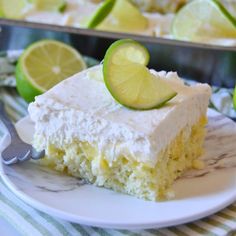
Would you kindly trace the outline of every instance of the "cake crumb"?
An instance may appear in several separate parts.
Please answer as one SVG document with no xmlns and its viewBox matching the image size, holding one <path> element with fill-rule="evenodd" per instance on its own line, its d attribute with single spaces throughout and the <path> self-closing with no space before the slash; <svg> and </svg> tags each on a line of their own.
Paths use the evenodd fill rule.
<svg viewBox="0 0 236 236">
<path fill-rule="evenodd" d="M 205 163 L 201 160 L 194 160 L 193 163 L 193 168 L 198 169 L 203 169 L 205 167 Z"/>
</svg>

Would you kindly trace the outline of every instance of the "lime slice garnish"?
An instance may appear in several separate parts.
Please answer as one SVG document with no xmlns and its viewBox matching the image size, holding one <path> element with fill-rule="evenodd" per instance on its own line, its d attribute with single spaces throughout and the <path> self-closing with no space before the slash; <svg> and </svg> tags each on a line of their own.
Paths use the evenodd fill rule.
<svg viewBox="0 0 236 236">
<path fill-rule="evenodd" d="M 235 111 L 236 109 L 236 85 L 235 87 L 233 97 L 233 104 Z"/>
<path fill-rule="evenodd" d="M 24 15 L 28 5 L 27 0 L 0 0 L 0 8 L 1 16 L 8 18 L 17 19 L 19 19 L 23 17 Z"/>
<path fill-rule="evenodd" d="M 148 27 L 148 22 L 147 18 L 143 16 L 139 9 L 132 4 L 129 0 L 118 0 L 114 1 L 110 0 L 106 0 L 101 6 L 95 13 L 92 17 L 88 24 L 89 29 L 90 28 L 95 28 L 102 30 L 117 31 L 128 32 L 133 31 L 144 30 Z"/>
<path fill-rule="evenodd" d="M 173 21 L 172 28 L 172 32 L 173 36 L 177 39 L 183 40 L 198 41 L 206 41 L 203 39 L 216 38 L 236 38 L 236 21 L 224 7 L 218 1 L 214 0 L 196 0 L 192 1 L 186 5 L 178 12 Z"/>
<path fill-rule="evenodd" d="M 88 23 L 87 22 L 87 27 L 90 28 L 94 28 L 104 20 L 111 11 L 116 1 L 117 0 L 105 0 L 99 7 L 96 11 L 92 16 Z"/>
<path fill-rule="evenodd" d="M 104 80 L 107 87 L 114 99 L 123 105 L 135 109 L 150 109 L 159 107 L 175 96 L 176 92 L 171 88 L 167 82 L 151 73 L 146 66 L 149 60 L 149 54 L 146 48 L 145 48 L 137 42 L 129 39 L 123 39 L 112 44 L 107 51 L 104 58 L 103 71 Z"/>
<path fill-rule="evenodd" d="M 58 83 L 65 79 L 82 70 L 86 68 L 86 64 L 84 62 L 80 54 L 73 48 L 63 43 L 53 40 L 42 40 L 33 44 L 27 48 L 20 58 L 17 65 L 16 74 L 17 89 L 20 94 L 25 100 L 29 102 L 33 101 L 35 96 L 40 94 L 46 91 L 51 88 Z"/>
<path fill-rule="evenodd" d="M 56 11 L 63 12 L 65 10 L 66 6 L 66 0 L 29 0 L 34 6 L 35 4 L 36 9 L 43 11 Z"/>
</svg>

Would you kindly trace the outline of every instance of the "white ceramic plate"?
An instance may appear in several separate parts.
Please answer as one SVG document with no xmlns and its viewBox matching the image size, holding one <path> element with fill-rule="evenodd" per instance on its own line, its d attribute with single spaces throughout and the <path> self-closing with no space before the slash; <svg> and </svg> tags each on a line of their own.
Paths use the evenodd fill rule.
<svg viewBox="0 0 236 236">
<path fill-rule="evenodd" d="M 133 197 L 85 184 L 81 180 L 71 177 L 65 176 L 41 167 L 33 163 L 29 162 L 12 166 L 5 166 L 0 163 L 0 170 L 2 178 L 9 188 L 21 199 L 37 209 L 65 220 L 82 224 L 108 228 L 138 229 L 139 228 L 156 228 L 170 226 L 188 222 L 210 215 L 222 209 L 236 200 L 236 124 L 218 113 L 209 110 L 209 124 L 207 128 L 208 132 L 205 143 L 206 151 L 204 158 L 207 167 L 203 170 L 189 172 L 182 178 L 176 181 L 174 187 L 176 194 L 175 199 L 169 201 L 157 202 L 151 202 L 138 199 Z M 24 140 L 31 141 L 33 132 L 33 125 L 28 117 L 17 123 L 17 129 Z M 9 141 L 7 134 L 2 141 L 1 148 L 3 148 Z"/>
</svg>

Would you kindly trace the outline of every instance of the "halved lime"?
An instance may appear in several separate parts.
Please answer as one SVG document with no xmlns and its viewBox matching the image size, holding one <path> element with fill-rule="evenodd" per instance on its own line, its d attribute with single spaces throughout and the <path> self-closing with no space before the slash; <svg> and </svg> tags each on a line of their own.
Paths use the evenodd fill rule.
<svg viewBox="0 0 236 236">
<path fill-rule="evenodd" d="M 87 27 L 90 28 L 94 28 L 104 20 L 111 11 L 116 1 L 117 0 L 105 0 L 96 11 L 92 16 L 88 23 L 87 22 Z"/>
<path fill-rule="evenodd" d="M 75 49 L 61 42 L 53 40 L 42 40 L 29 46 L 22 55 L 19 60 L 17 65 L 16 74 L 17 89 L 20 95 L 28 102 L 34 101 L 34 97 L 46 91 L 61 81 L 86 68 L 86 65 L 81 56 Z"/>
<path fill-rule="evenodd" d="M 66 6 L 66 0 L 28 0 L 32 3 L 35 4 L 35 5 L 38 10 L 47 11 L 56 11 L 63 12 L 65 10 Z"/>
<path fill-rule="evenodd" d="M 172 28 L 172 32 L 173 36 L 177 39 L 183 40 L 198 41 L 206 41 L 203 39 L 216 38 L 236 38 L 236 22 L 235 18 L 231 16 L 229 12 L 216 0 L 196 0 L 190 2 L 186 5 L 178 12 L 173 21 Z"/>
<path fill-rule="evenodd" d="M 235 111 L 236 109 L 236 85 L 235 87 L 233 97 L 233 104 Z"/>
<path fill-rule="evenodd" d="M 139 9 L 132 4 L 129 0 L 118 0 L 114 1 L 110 0 L 106 0 L 101 6 L 95 13 L 92 17 L 88 24 L 89 29 L 90 28 L 95 28 L 102 30 L 116 31 L 127 32 L 133 31 L 144 30 L 146 29 L 148 25 L 148 21 L 146 17 L 142 15 L 142 14 Z"/>
<path fill-rule="evenodd" d="M 27 10 L 27 4 L 28 6 L 27 0 L 0 0 L 0 8 L 1 16 L 8 18 L 15 19 L 19 19 L 23 17 L 25 13 L 26 8 Z"/>
<path fill-rule="evenodd" d="M 149 54 L 146 48 L 137 42 L 129 39 L 122 39 L 124 40 L 119 40 L 112 44 L 107 51 L 104 58 L 103 69 L 103 74 L 105 83 L 112 96 L 121 104 L 127 107 L 135 109 L 150 109 L 159 107 L 175 96 L 176 92 L 167 84 L 167 82 L 151 73 L 146 66 L 149 60 Z"/>
</svg>

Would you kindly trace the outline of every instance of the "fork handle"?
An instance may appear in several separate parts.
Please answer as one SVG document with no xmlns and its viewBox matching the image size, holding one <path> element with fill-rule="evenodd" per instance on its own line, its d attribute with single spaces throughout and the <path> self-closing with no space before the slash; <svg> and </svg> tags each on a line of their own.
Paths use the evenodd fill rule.
<svg viewBox="0 0 236 236">
<path fill-rule="evenodd" d="M 19 138 L 18 134 L 15 128 L 15 127 L 12 122 L 7 115 L 5 111 L 4 106 L 2 102 L 0 102 L 0 119 L 7 129 L 8 130 L 11 137 L 12 138 Z"/>
</svg>

